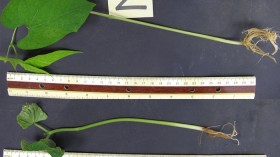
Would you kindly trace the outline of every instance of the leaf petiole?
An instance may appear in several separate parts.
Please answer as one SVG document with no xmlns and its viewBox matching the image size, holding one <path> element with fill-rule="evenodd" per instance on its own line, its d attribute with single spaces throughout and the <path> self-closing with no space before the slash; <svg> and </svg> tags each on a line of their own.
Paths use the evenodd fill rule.
<svg viewBox="0 0 280 157">
<path fill-rule="evenodd" d="M 13 48 L 13 49 L 16 56 L 16 58 L 18 58 L 18 54 L 15 46 L 13 45 L 10 46 Z"/>
<path fill-rule="evenodd" d="M 8 57 L 11 49 L 11 47 L 16 55 L 17 58 L 18 56 L 18 54 L 15 45 L 14 47 L 16 33 L 17 31 L 17 27 L 16 27 L 13 32 L 11 40 L 9 45 L 8 48 L 6 55 L 7 59 Z"/>
<path fill-rule="evenodd" d="M 33 125 L 40 129 L 47 134 L 48 134 L 49 130 L 40 125 L 36 123 Z"/>
</svg>

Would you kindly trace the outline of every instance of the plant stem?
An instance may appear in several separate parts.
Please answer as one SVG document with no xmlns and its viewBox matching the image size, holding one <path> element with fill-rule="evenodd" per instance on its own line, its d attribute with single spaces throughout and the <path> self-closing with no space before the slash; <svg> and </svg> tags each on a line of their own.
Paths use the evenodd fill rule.
<svg viewBox="0 0 280 157">
<path fill-rule="evenodd" d="M 20 59 L 15 58 L 11 58 L 0 56 L 0 61 L 4 61 L 5 63 L 8 62 L 20 64 L 20 63 L 24 63 L 24 61 Z"/>
<path fill-rule="evenodd" d="M 164 121 L 156 120 L 152 120 L 137 118 L 114 118 L 116 119 L 111 119 L 98 122 L 94 123 L 79 127 L 71 128 L 61 128 L 53 130 L 46 132 L 48 136 L 46 137 L 48 138 L 52 135 L 56 133 L 67 132 L 77 132 L 89 129 L 100 126 L 113 123 L 126 122 L 142 123 L 158 125 L 174 127 L 189 129 L 200 131 L 203 131 L 203 127 L 187 124 L 180 123 L 174 122 Z"/>
<path fill-rule="evenodd" d="M 211 36 L 198 33 L 190 32 L 191 31 L 186 31 L 169 27 L 159 25 L 146 22 L 139 21 L 131 19 L 124 18 L 122 17 L 114 16 L 98 12 L 94 11 L 92 11 L 89 13 L 96 15 L 104 17 L 111 19 L 123 21 L 136 24 L 155 28 L 172 32 L 176 32 L 176 33 L 188 35 L 193 36 L 210 40 L 224 43 L 228 44 L 237 45 L 242 45 L 244 44 L 240 41 L 229 40 L 227 39 Z"/>
<path fill-rule="evenodd" d="M 16 55 L 17 56 L 18 56 L 17 51 L 14 45 L 15 37 L 17 30 L 17 28 L 15 28 L 13 32 L 12 38 L 8 47 L 8 50 L 6 54 L 6 57 L 8 57 L 10 52 L 10 49 L 13 48 L 13 50 Z"/>
<path fill-rule="evenodd" d="M 50 131 L 48 130 L 42 126 L 36 123 L 34 125 L 38 128 L 45 132 L 46 133 L 48 133 Z"/>
<path fill-rule="evenodd" d="M 8 62 L 9 60 L 9 58 L 1 56 L 0 57 L 0 61 Z"/>
</svg>

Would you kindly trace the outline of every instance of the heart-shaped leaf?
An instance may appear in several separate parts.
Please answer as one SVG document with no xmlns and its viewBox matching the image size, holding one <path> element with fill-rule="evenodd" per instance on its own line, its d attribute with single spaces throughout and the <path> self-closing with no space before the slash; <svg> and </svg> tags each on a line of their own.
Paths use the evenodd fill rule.
<svg viewBox="0 0 280 157">
<path fill-rule="evenodd" d="M 35 142 L 31 144 L 25 140 L 22 140 L 21 143 L 22 150 L 27 151 L 43 151 L 48 153 L 53 157 L 62 157 L 64 153 L 64 149 L 63 151 L 60 147 L 56 147 L 56 146 L 55 142 L 49 139 L 42 139 L 39 141 Z"/>
<path fill-rule="evenodd" d="M 72 32 L 77 32 L 78 30 L 83 24 L 89 15 L 95 4 L 87 1 L 88 0 L 11 0 L 5 8 L 2 13 L 0 19 L 3 24 L 7 27 L 13 29 L 25 25 L 28 29 L 28 35 L 23 39 L 19 41 L 17 46 L 22 49 L 36 49 L 48 46 L 58 41 L 68 34 Z"/>
<path fill-rule="evenodd" d="M 17 121 L 20 126 L 24 129 L 26 129 L 32 125 L 36 123 L 47 119 L 48 117 L 46 113 L 36 104 L 34 103 L 30 103 L 32 104 L 27 104 L 22 107 L 22 111 L 20 113 L 17 117 Z"/>
</svg>

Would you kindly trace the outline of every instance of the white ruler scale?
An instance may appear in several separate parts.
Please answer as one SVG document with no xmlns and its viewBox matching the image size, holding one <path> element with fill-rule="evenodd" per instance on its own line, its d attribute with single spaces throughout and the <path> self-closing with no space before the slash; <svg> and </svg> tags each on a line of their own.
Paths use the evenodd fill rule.
<svg viewBox="0 0 280 157">
<path fill-rule="evenodd" d="M 67 99 L 254 99 L 256 87 L 256 79 L 254 76 L 244 77 L 125 77 L 103 76 L 91 76 L 69 75 L 51 75 L 39 74 L 21 73 L 7 72 L 8 92 L 10 96 L 31 97 Z"/>
<path fill-rule="evenodd" d="M 266 155 L 149 155 L 131 154 L 111 154 L 93 153 L 68 153 L 66 152 L 63 157 L 266 157 Z M 46 153 L 42 152 L 30 152 L 18 150 L 4 150 L 3 157 L 50 157 L 50 155 Z"/>
</svg>

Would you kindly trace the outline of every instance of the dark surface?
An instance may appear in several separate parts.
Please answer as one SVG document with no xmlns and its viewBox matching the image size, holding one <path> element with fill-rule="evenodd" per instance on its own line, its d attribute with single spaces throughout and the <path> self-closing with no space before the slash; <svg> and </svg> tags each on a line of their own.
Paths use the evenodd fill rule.
<svg viewBox="0 0 280 157">
<path fill-rule="evenodd" d="M 233 142 L 219 139 L 212 139 L 205 136 L 199 146 L 199 132 L 156 126 L 136 124 L 114 124 L 79 133 L 58 134 L 55 138 L 56 142 L 68 151 L 97 152 L 171 154 L 266 154 L 272 157 L 278 157 L 280 145 L 279 139 L 280 99 L 280 79 L 279 64 L 274 64 L 271 60 L 264 58 L 258 63 L 260 57 L 247 51 L 245 47 L 228 45 L 162 31 L 117 21 L 110 20 L 92 15 L 78 33 L 71 34 L 56 44 L 42 50 L 21 53 L 25 58 L 63 48 L 82 50 L 84 54 L 69 57 L 52 65 L 48 70 L 50 73 L 67 74 L 133 76 L 226 76 L 255 75 L 257 79 L 257 87 L 256 100 L 224 101 L 189 101 L 170 101 L 108 100 L 104 101 L 88 100 L 61 100 L 20 98 L 8 97 L 6 90 L 6 71 L 13 71 L 10 65 L 1 63 L 0 78 L 1 82 L 0 123 L 0 149 L 7 148 L 20 149 L 19 141 L 23 138 L 34 140 L 42 135 L 35 127 L 23 132 L 16 122 L 16 115 L 20 112 L 22 104 L 29 102 L 39 102 L 50 117 L 45 124 L 54 128 L 64 126 L 75 126 L 101 120 L 117 117 L 139 117 L 190 123 L 205 126 L 211 126 L 236 121 L 241 145 L 237 146 Z M 280 1 L 276 0 L 253 0 L 213 0 L 209 1 L 197 0 L 154 0 L 155 17 L 142 20 L 174 27 L 238 40 L 242 38 L 241 31 L 253 27 L 265 28 L 270 27 L 276 30 L 280 30 L 279 11 Z M 13 31 L 0 26 L 0 52 L 4 55 Z M 106 12 L 107 4 L 105 0 L 98 0 L 96 10 Z M 8 0 L 1 0 L 0 11 L 7 4 Z M 24 35 L 26 30 L 23 28 L 19 30 L 18 38 Z"/>
</svg>

